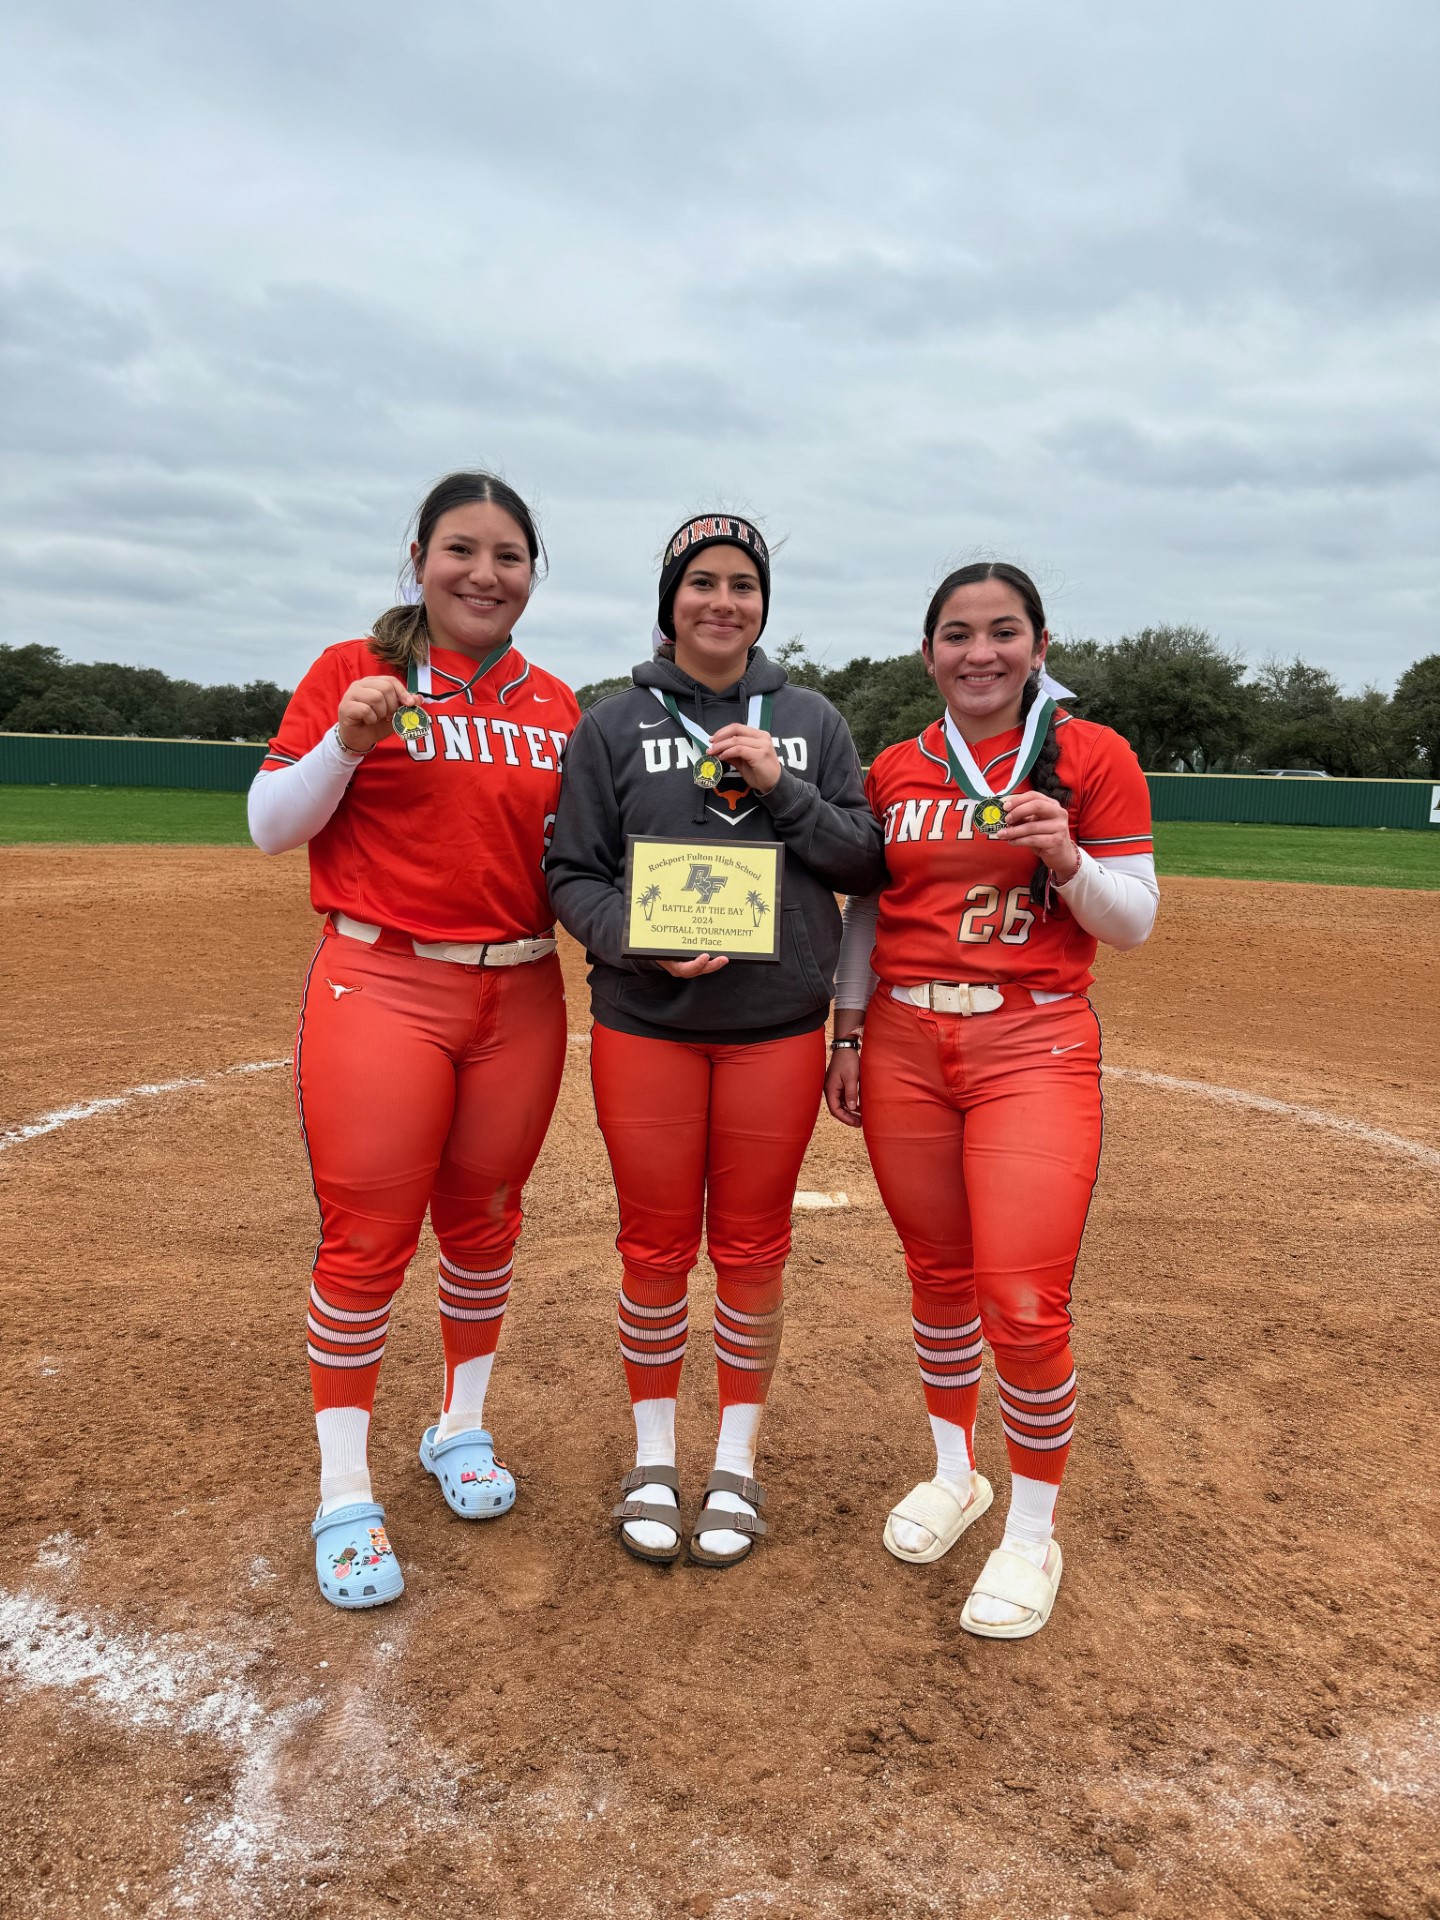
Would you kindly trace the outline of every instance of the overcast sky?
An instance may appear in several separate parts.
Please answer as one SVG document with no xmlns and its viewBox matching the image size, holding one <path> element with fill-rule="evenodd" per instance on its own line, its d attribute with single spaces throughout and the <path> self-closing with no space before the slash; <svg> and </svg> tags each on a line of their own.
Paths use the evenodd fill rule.
<svg viewBox="0 0 1440 1920">
<path fill-rule="evenodd" d="M 2 637 L 210 680 L 296 679 L 323 645 L 362 632 L 391 598 L 407 518 L 431 479 L 453 466 L 493 464 L 538 508 L 553 564 L 516 637 L 529 653 L 576 683 L 621 671 L 648 651 L 658 552 L 679 519 L 718 503 L 753 511 L 779 540 L 770 628 L 831 662 L 912 647 L 929 591 L 947 565 L 982 554 L 1019 559 L 1040 580 L 1055 633 L 1108 638 L 1164 621 L 1201 625 L 1251 658 L 1300 653 L 1355 689 L 1440 648 L 1438 9 L 1432 0 L 1211 0 L 1185 9 L 1027 0 L 982 5 L 779 1 L 702 8 L 640 0 L 240 6 L 47 0 L 5 30 L 3 409 Z"/>
</svg>

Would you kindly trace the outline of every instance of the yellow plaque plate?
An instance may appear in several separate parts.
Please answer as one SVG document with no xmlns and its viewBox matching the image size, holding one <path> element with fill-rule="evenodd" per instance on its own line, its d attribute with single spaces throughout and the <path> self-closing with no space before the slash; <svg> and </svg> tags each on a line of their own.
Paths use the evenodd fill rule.
<svg viewBox="0 0 1440 1920">
<path fill-rule="evenodd" d="M 778 844 L 742 842 L 732 846 L 708 840 L 629 836 L 624 889 L 628 919 L 626 953 L 680 958 L 707 953 L 769 961 L 779 960 L 784 848 Z"/>
</svg>

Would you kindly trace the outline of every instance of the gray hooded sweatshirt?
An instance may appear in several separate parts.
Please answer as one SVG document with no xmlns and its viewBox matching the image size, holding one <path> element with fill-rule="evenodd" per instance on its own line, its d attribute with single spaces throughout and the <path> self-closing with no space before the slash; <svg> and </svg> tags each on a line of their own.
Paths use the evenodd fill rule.
<svg viewBox="0 0 1440 1920">
<path fill-rule="evenodd" d="M 784 671 L 755 647 L 739 683 L 719 693 L 703 686 L 662 656 L 633 668 L 633 687 L 605 697 L 583 716 L 567 748 L 560 802 L 545 871 L 557 917 L 588 950 L 593 1017 L 602 1026 L 641 1037 L 716 1043 L 746 1043 L 786 1037 L 818 1029 L 827 1019 L 842 928 L 835 893 L 869 893 L 884 879 L 883 832 L 865 797 L 859 762 L 847 724 L 821 693 L 789 685 Z M 649 957 L 626 955 L 623 882 L 628 834 L 701 840 L 782 842 L 785 848 L 780 964 L 731 959 L 727 967 L 694 979 L 676 979 Z M 715 792 L 695 786 L 692 769 L 699 750 L 655 698 L 654 687 L 672 695 L 680 711 L 708 734 L 745 719 L 752 694 L 773 695 L 770 726 L 783 771 L 774 790 L 757 796 L 738 772 L 729 772 Z"/>
</svg>

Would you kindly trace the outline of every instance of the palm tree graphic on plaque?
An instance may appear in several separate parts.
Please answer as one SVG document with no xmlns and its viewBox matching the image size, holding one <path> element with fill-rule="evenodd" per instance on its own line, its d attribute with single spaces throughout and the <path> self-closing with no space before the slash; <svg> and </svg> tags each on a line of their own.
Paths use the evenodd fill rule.
<svg viewBox="0 0 1440 1920">
<path fill-rule="evenodd" d="M 746 901 L 752 911 L 752 923 L 757 929 L 763 918 L 769 911 L 768 904 L 759 891 L 753 889 L 746 895 Z"/>
<path fill-rule="evenodd" d="M 660 896 L 661 890 L 658 884 L 652 883 L 640 896 L 640 903 L 643 909 L 647 923 L 652 920 L 654 905 Z"/>
</svg>

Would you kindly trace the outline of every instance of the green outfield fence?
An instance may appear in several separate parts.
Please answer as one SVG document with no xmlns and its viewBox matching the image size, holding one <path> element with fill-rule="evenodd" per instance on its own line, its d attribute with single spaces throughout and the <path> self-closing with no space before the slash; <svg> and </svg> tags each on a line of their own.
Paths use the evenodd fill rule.
<svg viewBox="0 0 1440 1920">
<path fill-rule="evenodd" d="M 1440 827 L 1440 785 L 1417 780 L 1289 779 L 1247 775 L 1151 774 L 1147 775 L 1155 821 L 1173 821 L 1412 829 Z"/>
<path fill-rule="evenodd" d="M 114 737 L 85 737 L 0 733 L 0 784 L 132 787 L 247 792 L 266 750 L 262 744 Z"/>
<path fill-rule="evenodd" d="M 1147 774 L 1155 820 L 1416 829 L 1440 827 L 1440 784 L 1415 780 L 1279 779 L 1250 775 Z M 0 784 L 134 787 L 246 792 L 265 752 L 263 745 L 112 737 L 83 737 L 0 733 Z"/>
</svg>

